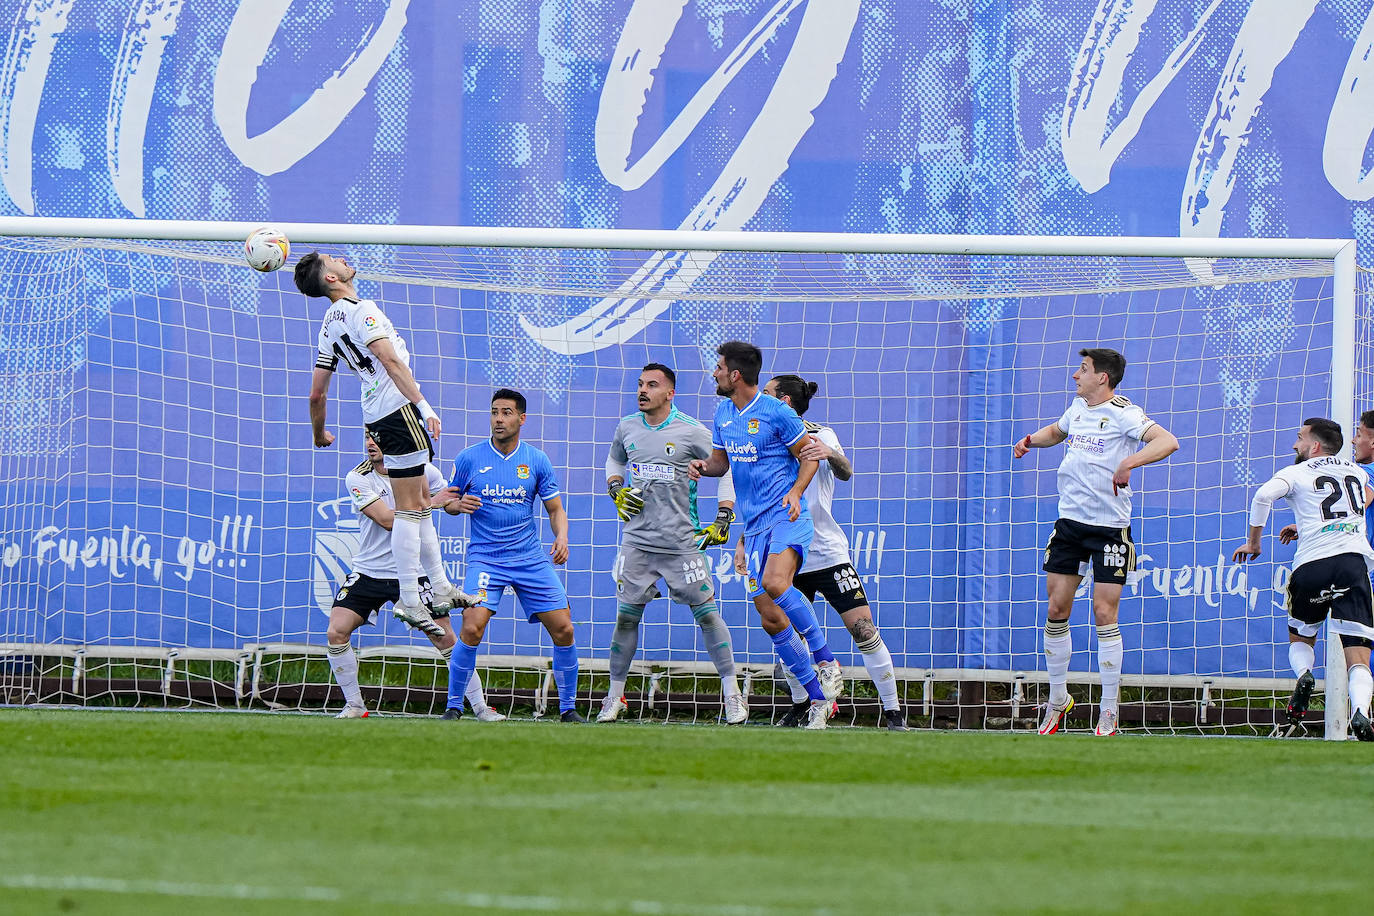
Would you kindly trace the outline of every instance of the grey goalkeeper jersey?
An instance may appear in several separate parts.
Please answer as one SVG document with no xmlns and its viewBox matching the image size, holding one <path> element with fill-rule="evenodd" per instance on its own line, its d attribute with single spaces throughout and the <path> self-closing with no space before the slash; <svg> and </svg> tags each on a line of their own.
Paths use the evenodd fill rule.
<svg viewBox="0 0 1374 916">
<path fill-rule="evenodd" d="M 616 428 L 610 448 L 610 464 L 626 466 L 625 483 L 643 490 L 644 509 L 624 524 L 622 544 L 657 553 L 695 552 L 696 531 L 700 524 L 697 502 L 697 483 L 688 478 L 687 469 L 690 460 L 707 458 L 712 454 L 711 432 L 697 420 L 672 408 L 666 420 L 657 426 L 650 426 L 640 411 L 622 418 Z"/>
</svg>

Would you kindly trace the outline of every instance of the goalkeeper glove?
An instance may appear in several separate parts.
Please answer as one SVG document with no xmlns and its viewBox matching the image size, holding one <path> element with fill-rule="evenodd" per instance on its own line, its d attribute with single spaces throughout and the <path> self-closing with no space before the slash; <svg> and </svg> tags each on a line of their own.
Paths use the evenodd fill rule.
<svg viewBox="0 0 1374 916">
<path fill-rule="evenodd" d="M 617 483 L 610 485 L 608 492 L 616 506 L 618 517 L 623 522 L 627 522 L 644 508 L 644 500 L 642 491 L 635 487 Z"/>
<path fill-rule="evenodd" d="M 730 526 L 735 518 L 733 510 L 728 507 L 720 507 L 715 521 L 703 529 L 699 530 L 696 545 L 698 550 L 703 550 L 709 546 L 715 546 L 723 544 L 728 540 Z"/>
</svg>

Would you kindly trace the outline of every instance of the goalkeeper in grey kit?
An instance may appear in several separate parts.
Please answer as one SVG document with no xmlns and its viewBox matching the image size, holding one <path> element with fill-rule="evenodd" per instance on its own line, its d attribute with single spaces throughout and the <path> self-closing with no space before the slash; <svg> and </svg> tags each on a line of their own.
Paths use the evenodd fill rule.
<svg viewBox="0 0 1374 916">
<path fill-rule="evenodd" d="M 702 632 L 706 647 L 721 679 L 727 725 L 747 721 L 749 707 L 738 686 L 729 631 L 716 607 L 714 585 L 704 548 L 726 543 L 733 518 L 733 490 L 728 476 L 720 482 L 716 520 L 704 528 L 699 527 L 696 482 L 687 477 L 688 462 L 709 457 L 712 451 L 710 430 L 674 407 L 675 372 L 664 364 L 650 363 L 642 369 L 637 388 L 638 412 L 625 416 L 616 427 L 606 466 L 608 489 L 624 527 L 614 573 L 617 584 L 617 619 L 609 656 L 610 686 L 596 721 L 613 722 L 627 707 L 623 692 L 638 644 L 639 625 L 647 603 L 660 595 L 658 584 L 662 580 L 670 601 L 688 606 Z"/>
</svg>

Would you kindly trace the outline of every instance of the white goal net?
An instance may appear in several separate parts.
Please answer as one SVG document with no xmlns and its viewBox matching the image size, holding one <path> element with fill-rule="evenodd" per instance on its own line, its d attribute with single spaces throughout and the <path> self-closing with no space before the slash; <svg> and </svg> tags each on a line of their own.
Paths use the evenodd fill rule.
<svg viewBox="0 0 1374 916">
<path fill-rule="evenodd" d="M 837 484 L 835 509 L 898 670 L 906 713 L 915 725 L 1030 728 L 1044 696 L 1042 552 L 1056 513 L 1056 449 L 1012 460 L 1011 442 L 1058 417 L 1071 400 L 1080 347 L 1112 346 L 1129 360 L 1120 390 L 1184 443 L 1168 461 L 1137 472 L 1133 525 L 1142 570 L 1122 599 L 1125 728 L 1268 733 L 1290 689 L 1282 592 L 1293 550 L 1267 539 L 1263 558 L 1245 568 L 1231 563 L 1254 488 L 1291 457 L 1291 441 L 1303 418 L 1331 415 L 1349 428 L 1355 399 L 1357 321 L 1351 256 L 1342 243 L 920 238 L 783 235 L 409 230 L 404 227 L 287 227 L 296 257 L 314 247 L 343 254 L 360 267 L 360 293 L 378 301 L 408 342 L 414 373 L 445 422 L 438 463 L 447 473 L 458 450 L 486 436 L 491 391 L 515 387 L 530 401 L 524 438 L 551 455 L 570 515 L 572 558 L 559 572 L 568 589 L 582 663 L 580 703 L 602 696 L 616 604 L 612 574 L 619 529 L 604 487 L 606 453 L 617 419 L 632 412 L 639 367 L 658 361 L 678 370 L 677 408 L 708 423 L 717 403 L 709 373 L 723 340 L 750 340 L 764 350 L 764 377 L 795 372 L 820 386 L 805 418 L 832 426 L 856 468 L 852 482 Z M 327 608 L 348 567 L 358 528 L 342 479 L 364 457 L 356 381 L 339 376 L 329 401 L 336 448 L 313 449 L 305 400 L 323 302 L 298 295 L 289 269 L 261 276 L 242 263 L 237 242 L 253 225 L 128 223 L 80 232 L 58 220 L 39 238 L 13 220 L 0 225 L 0 382 L 8 436 L 0 450 L 0 688 L 5 702 L 337 708 L 324 653 Z M 633 717 L 715 720 L 720 688 L 690 613 L 660 598 L 647 609 L 628 693 Z M 355 635 L 366 700 L 384 710 L 425 714 L 442 709 L 447 673 L 426 640 L 385 614 Z M 547 636 L 507 599 L 489 628 L 478 665 L 494 708 L 541 715 L 553 692 Z M 728 552 L 712 548 L 709 561 L 758 722 L 789 701 Z M 817 609 L 849 678 L 840 721 L 873 722 L 879 706 L 852 641 L 833 610 Z M 1074 610 L 1072 687 L 1087 718 L 1097 697 L 1093 631 L 1086 593 Z M 466 521 L 442 517 L 439 531 L 454 573 L 463 567 Z M 714 515 L 714 484 L 705 485 L 702 516 Z"/>
</svg>

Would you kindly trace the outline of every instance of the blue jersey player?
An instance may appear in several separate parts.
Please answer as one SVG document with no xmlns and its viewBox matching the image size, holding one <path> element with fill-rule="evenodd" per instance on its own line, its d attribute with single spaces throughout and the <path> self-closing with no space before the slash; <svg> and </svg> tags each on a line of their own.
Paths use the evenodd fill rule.
<svg viewBox="0 0 1374 916">
<path fill-rule="evenodd" d="M 805 689 L 812 702 L 805 728 L 824 729 L 843 679 L 810 604 L 793 585 L 793 578 L 805 559 L 814 532 L 804 491 L 819 467 L 816 461 L 798 459 L 802 447 L 811 440 L 795 410 L 758 390 L 762 353 L 754 344 L 732 340 L 717 348 L 720 358 L 713 374 L 719 395 L 725 398 L 715 411 L 711 458 L 691 462 L 688 476 L 721 476 L 731 470 L 736 492 L 735 510 L 744 521 L 744 542 L 751 594 L 762 588 L 773 600 L 758 607 L 764 630 L 770 634 L 781 661 Z M 807 647 L 821 667 L 822 679 L 812 668 Z"/>
<path fill-rule="evenodd" d="M 449 665 L 449 694 L 444 719 L 462 718 L 463 690 L 476 666 L 477 649 L 491 616 L 499 607 L 507 586 L 513 589 L 530 621 L 540 620 L 553 642 L 553 668 L 562 722 L 585 722 L 574 706 L 579 664 L 567 594 L 553 567 L 568 560 L 568 517 L 560 499 L 558 482 L 549 459 L 543 451 L 520 441 L 520 430 L 526 420 L 526 398 L 519 392 L 502 388 L 494 393 L 491 404 L 490 439 L 463 450 L 456 459 L 451 484 L 462 495 L 445 506 L 449 514 L 471 514 L 465 583 L 478 602 L 463 611 L 463 620 Z M 544 504 L 554 536 L 553 548 L 546 553 L 542 547 L 536 517 L 536 499 Z"/>
</svg>

